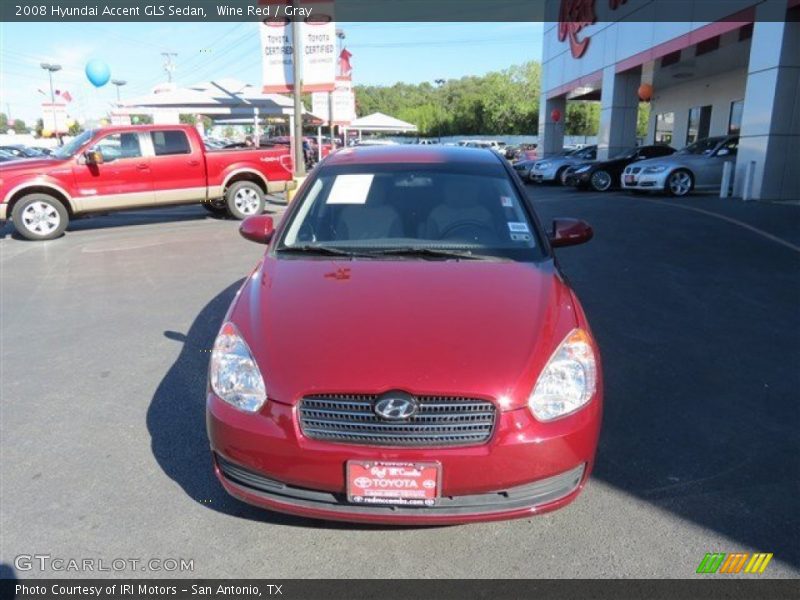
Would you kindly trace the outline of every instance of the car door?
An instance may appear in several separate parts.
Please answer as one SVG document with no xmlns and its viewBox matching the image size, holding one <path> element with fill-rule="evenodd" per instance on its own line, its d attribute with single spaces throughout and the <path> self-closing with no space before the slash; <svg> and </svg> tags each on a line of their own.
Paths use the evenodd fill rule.
<svg viewBox="0 0 800 600">
<path fill-rule="evenodd" d="M 73 172 L 77 194 L 74 200 L 77 210 L 82 212 L 141 207 L 155 204 L 153 185 L 148 158 L 143 154 L 141 134 L 135 131 L 115 131 L 100 138 L 93 143 L 89 150 L 98 152 L 104 157 L 101 164 L 88 164 L 83 155 L 77 157 L 73 167 Z"/>
<path fill-rule="evenodd" d="M 716 189 L 721 185 L 722 173 L 725 162 L 730 162 L 735 161 L 738 148 L 738 137 L 734 138 L 729 138 L 722 143 L 708 156 L 701 157 L 697 162 L 696 182 L 694 187 L 706 189 Z"/>
<path fill-rule="evenodd" d="M 151 169 L 153 174 L 154 188 L 157 204 L 177 204 L 204 200 L 206 196 L 206 171 L 201 148 L 194 147 L 194 141 L 189 138 L 184 130 L 165 127 L 164 129 L 154 129 L 148 134 L 152 148 Z"/>
</svg>

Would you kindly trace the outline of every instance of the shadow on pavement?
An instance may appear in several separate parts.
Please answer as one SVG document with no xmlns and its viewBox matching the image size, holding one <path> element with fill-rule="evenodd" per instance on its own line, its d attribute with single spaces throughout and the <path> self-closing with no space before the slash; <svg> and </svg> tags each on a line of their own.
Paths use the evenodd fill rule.
<svg viewBox="0 0 800 600">
<path fill-rule="evenodd" d="M 208 508 L 229 515 L 268 523 L 319 528 L 337 528 L 375 530 L 397 528 L 371 525 L 357 525 L 300 518 L 250 506 L 228 495 L 217 480 L 213 472 L 208 439 L 206 434 L 205 413 L 206 380 L 210 350 L 228 307 L 244 280 L 242 279 L 226 288 L 210 301 L 196 317 L 188 333 L 165 331 L 164 337 L 183 344 L 180 354 L 160 383 L 150 404 L 146 419 L 153 455 L 164 472 L 181 487 L 190 498 Z"/>
</svg>

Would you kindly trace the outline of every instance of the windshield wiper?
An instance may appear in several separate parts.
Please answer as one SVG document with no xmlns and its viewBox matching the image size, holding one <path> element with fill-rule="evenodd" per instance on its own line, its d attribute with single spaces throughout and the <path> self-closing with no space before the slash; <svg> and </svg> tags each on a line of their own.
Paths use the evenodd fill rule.
<svg viewBox="0 0 800 600">
<path fill-rule="evenodd" d="M 418 257 L 434 259 L 445 259 L 450 258 L 454 259 L 477 260 L 499 260 L 494 256 L 476 254 L 469 250 L 440 249 L 424 247 L 400 247 L 396 248 L 392 248 L 370 251 L 369 254 L 381 256 L 399 256 Z"/>
<path fill-rule="evenodd" d="M 283 254 L 291 254 L 295 253 L 299 254 L 320 255 L 329 255 L 350 257 L 365 256 L 370 256 L 370 253 L 357 252 L 333 247 L 308 244 L 304 245 L 292 246 L 284 246 L 279 248 L 276 252 Z"/>
</svg>

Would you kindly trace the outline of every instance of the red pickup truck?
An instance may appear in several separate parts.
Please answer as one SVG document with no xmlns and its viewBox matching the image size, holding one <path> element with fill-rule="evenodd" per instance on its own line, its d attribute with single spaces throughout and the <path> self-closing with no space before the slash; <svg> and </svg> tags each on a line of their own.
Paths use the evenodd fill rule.
<svg viewBox="0 0 800 600">
<path fill-rule="evenodd" d="M 72 217 L 91 213 L 192 203 L 199 203 L 215 214 L 227 213 L 238 219 L 263 212 L 266 193 L 293 188 L 293 167 L 289 149 L 284 146 L 222 150 L 208 150 L 195 128 L 187 125 L 145 125 L 108 127 L 84 132 L 47 158 L 12 161 L 0 164 L 0 220 L 11 219 L 20 235 L 33 240 L 46 240 L 60 236 Z"/>
</svg>

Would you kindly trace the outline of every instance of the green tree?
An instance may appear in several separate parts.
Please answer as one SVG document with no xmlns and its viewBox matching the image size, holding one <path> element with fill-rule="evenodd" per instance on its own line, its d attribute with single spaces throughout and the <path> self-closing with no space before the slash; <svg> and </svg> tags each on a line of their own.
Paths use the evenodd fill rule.
<svg viewBox="0 0 800 600">
<path fill-rule="evenodd" d="M 68 129 L 68 135 L 72 136 L 76 136 L 83 132 L 83 128 L 77 121 L 73 121 Z"/>
<path fill-rule="evenodd" d="M 28 128 L 23 120 L 19 119 L 15 119 L 12 126 L 13 130 L 17 133 L 28 133 Z"/>
<path fill-rule="evenodd" d="M 420 135 L 429 136 L 460 134 L 536 134 L 538 129 L 538 110 L 541 68 L 538 62 L 530 62 L 501 71 L 449 80 L 438 86 L 426 82 L 416 85 L 398 83 L 391 86 L 355 86 L 357 111 L 361 116 L 377 112 L 382 112 L 413 123 L 418 127 Z"/>
<path fill-rule="evenodd" d="M 6 114 L 1 112 L 0 113 L 0 132 L 4 133 L 8 128 L 8 118 Z"/>
</svg>

